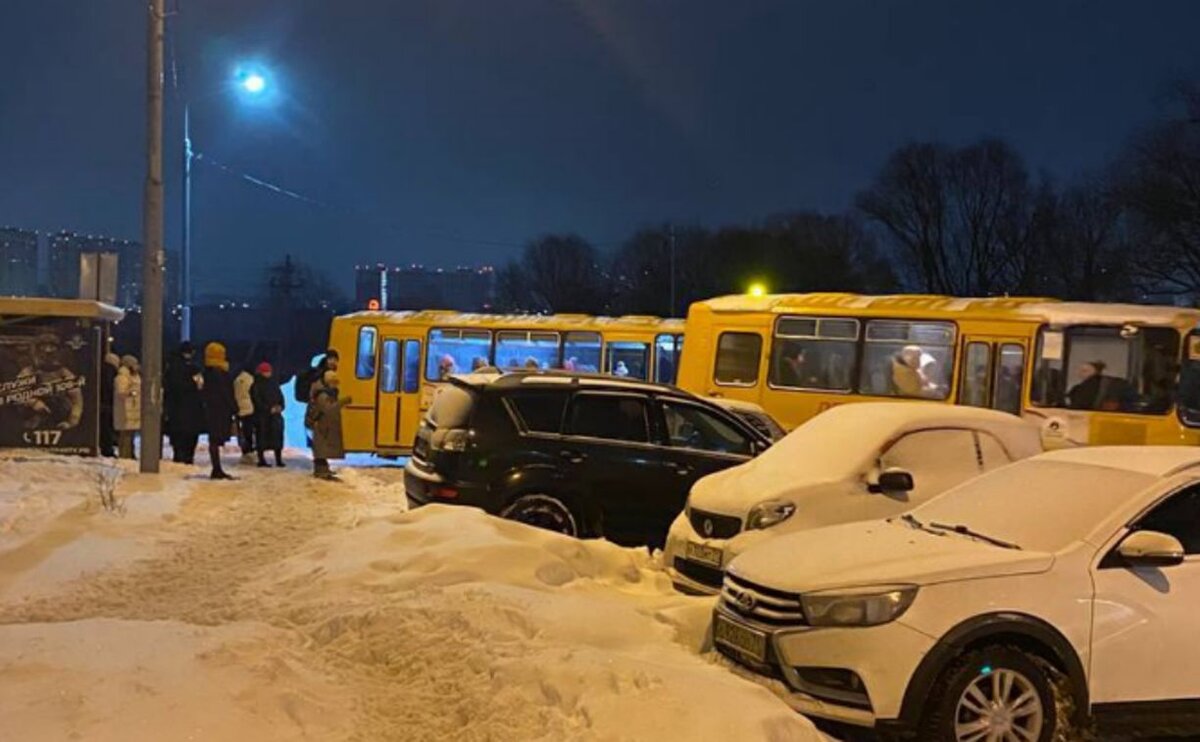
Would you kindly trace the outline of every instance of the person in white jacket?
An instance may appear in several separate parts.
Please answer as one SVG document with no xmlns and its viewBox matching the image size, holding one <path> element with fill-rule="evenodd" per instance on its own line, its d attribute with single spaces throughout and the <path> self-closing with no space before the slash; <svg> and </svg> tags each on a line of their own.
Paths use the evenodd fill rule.
<svg viewBox="0 0 1200 742">
<path fill-rule="evenodd" d="M 134 441 L 136 433 L 140 430 L 141 408 L 141 388 L 140 365 L 135 357 L 127 355 L 122 358 L 120 367 L 114 380 L 113 407 L 113 426 L 118 438 L 118 454 L 121 458 L 135 459 Z"/>
<path fill-rule="evenodd" d="M 249 369 L 243 369 L 234 379 L 233 384 L 239 424 L 239 444 L 244 462 L 254 461 L 256 449 L 256 427 L 255 412 L 251 392 L 254 381 L 254 377 Z"/>
</svg>

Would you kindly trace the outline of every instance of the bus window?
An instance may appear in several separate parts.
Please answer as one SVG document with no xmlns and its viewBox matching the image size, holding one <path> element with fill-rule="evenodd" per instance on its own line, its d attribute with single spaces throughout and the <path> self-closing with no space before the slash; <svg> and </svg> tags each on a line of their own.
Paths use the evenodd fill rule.
<svg viewBox="0 0 1200 742">
<path fill-rule="evenodd" d="M 429 338 L 426 368 L 426 378 L 431 381 L 440 381 L 453 374 L 469 372 L 489 365 L 491 333 L 486 330 L 433 329 L 429 333 Z"/>
<path fill-rule="evenodd" d="M 719 335 L 714 374 L 714 380 L 718 385 L 739 386 L 753 386 L 757 384 L 762 346 L 762 337 L 756 333 L 726 332 Z"/>
<path fill-rule="evenodd" d="M 565 334 L 563 344 L 563 368 L 570 371 L 593 373 L 598 373 L 602 363 L 602 342 L 600 333 L 571 331 Z"/>
<path fill-rule="evenodd" d="M 782 388 L 850 391 L 860 322 L 853 319 L 813 318 L 807 317 L 781 317 L 776 324 L 773 342 L 769 380 L 772 386 Z"/>
<path fill-rule="evenodd" d="M 383 344 L 381 371 L 380 391 L 386 393 L 395 393 L 399 388 L 400 344 L 398 340 L 386 339 Z"/>
<path fill-rule="evenodd" d="M 1001 345 L 995 371 L 995 377 L 993 385 L 993 409 L 1019 415 L 1021 411 L 1021 401 L 1024 377 L 1025 349 L 1023 345 L 1006 343 Z"/>
<path fill-rule="evenodd" d="M 860 380 L 860 390 L 862 394 L 944 400 L 949 396 L 954 358 L 955 327 L 953 323 L 943 322 L 892 320 L 870 320 L 866 326 L 864 354 Z"/>
<path fill-rule="evenodd" d="M 369 326 L 363 326 L 359 331 L 355 362 L 356 378 L 363 380 L 368 380 L 374 378 L 376 362 L 376 339 L 377 333 L 376 328 Z"/>
<path fill-rule="evenodd" d="M 504 369 L 543 369 L 552 368 L 558 365 L 559 343 L 559 335 L 555 333 L 519 331 L 499 331 L 497 335 L 495 355 L 497 366 Z"/>
<path fill-rule="evenodd" d="M 404 362 L 402 388 L 404 393 L 409 394 L 419 392 L 421 360 L 421 344 L 419 340 L 411 339 L 405 341 L 403 358 Z"/>
<path fill-rule="evenodd" d="M 972 342 L 967 345 L 962 364 L 959 397 L 959 403 L 968 406 L 985 408 L 989 406 L 990 357 L 991 353 L 990 345 L 985 342 Z"/>
<path fill-rule="evenodd" d="M 648 344 L 639 342 L 622 342 L 608 342 L 607 359 L 607 373 L 618 376 L 644 380 L 648 380 Z"/>
<path fill-rule="evenodd" d="M 1061 330 L 1043 330 L 1039 339 L 1039 355 L 1032 393 L 1033 402 L 1040 406 L 1097 411 L 1116 411 L 1139 414 L 1161 414 L 1169 411 L 1175 396 L 1178 370 L 1179 336 L 1175 329 L 1128 326 L 1074 326 Z"/>
<path fill-rule="evenodd" d="M 675 384 L 682 346 L 682 336 L 669 334 L 661 334 L 656 337 L 655 344 L 655 382 L 670 384 Z"/>
</svg>

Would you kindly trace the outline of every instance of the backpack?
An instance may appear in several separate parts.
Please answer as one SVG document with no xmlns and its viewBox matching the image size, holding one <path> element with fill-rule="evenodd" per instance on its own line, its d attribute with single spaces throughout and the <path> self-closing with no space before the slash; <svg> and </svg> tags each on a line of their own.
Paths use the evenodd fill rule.
<svg viewBox="0 0 1200 742">
<path fill-rule="evenodd" d="M 309 404 L 312 385 L 316 382 L 319 372 L 319 367 L 312 367 L 301 371 L 297 374 L 294 389 L 294 397 L 296 401 L 305 404 Z"/>
</svg>

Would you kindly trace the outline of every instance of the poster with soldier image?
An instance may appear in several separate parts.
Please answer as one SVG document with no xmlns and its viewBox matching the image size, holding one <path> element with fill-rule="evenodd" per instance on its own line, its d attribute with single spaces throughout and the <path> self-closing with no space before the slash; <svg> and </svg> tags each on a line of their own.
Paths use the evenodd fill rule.
<svg viewBox="0 0 1200 742">
<path fill-rule="evenodd" d="M 61 453 L 88 455 L 96 453 L 98 444 L 98 362 L 99 325 L 88 319 L 6 316 L 0 319 L 0 448 L 36 448 Z"/>
</svg>

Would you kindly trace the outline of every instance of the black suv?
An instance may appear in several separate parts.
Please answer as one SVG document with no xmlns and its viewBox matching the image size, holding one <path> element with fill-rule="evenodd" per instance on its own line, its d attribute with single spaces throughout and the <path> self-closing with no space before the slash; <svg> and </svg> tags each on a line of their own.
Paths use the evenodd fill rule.
<svg viewBox="0 0 1200 742">
<path fill-rule="evenodd" d="M 517 372 L 505 374 L 476 374 L 454 378 L 441 389 L 420 426 L 404 479 L 411 506 L 433 502 L 473 505 L 500 516 L 574 536 L 603 537 L 623 545 L 662 546 L 670 524 L 684 506 L 690 487 L 700 477 L 744 462 L 770 445 L 769 439 L 739 417 L 714 404 L 671 386 L 606 377 L 552 372 Z"/>
</svg>

